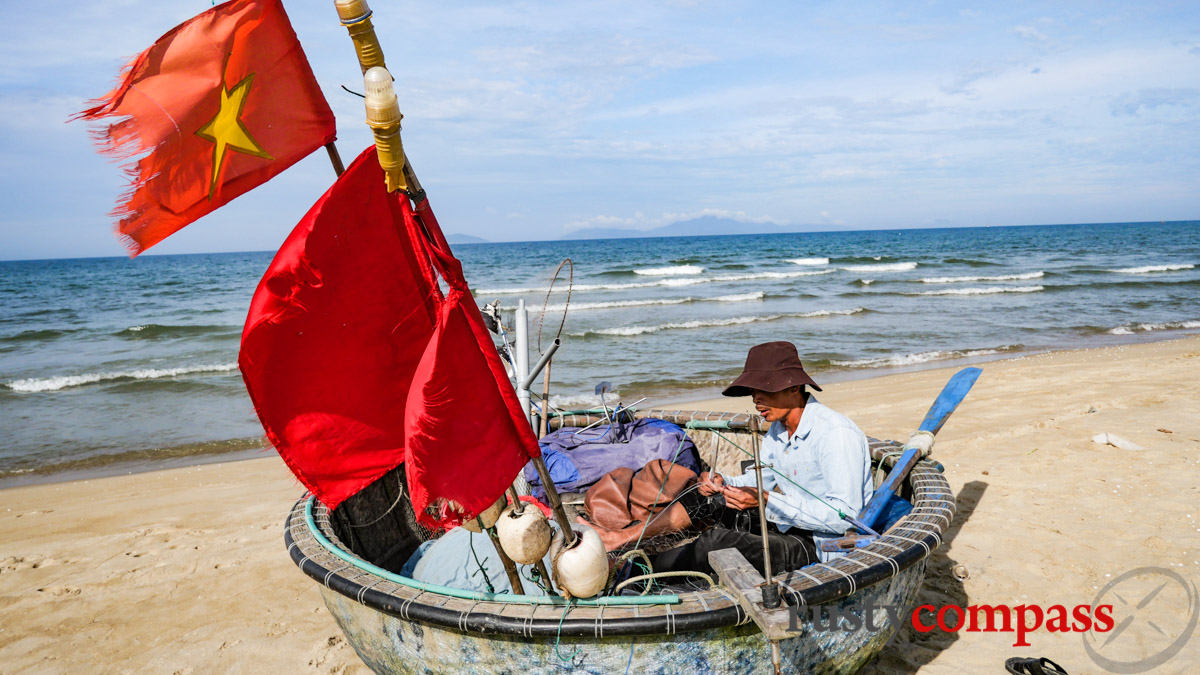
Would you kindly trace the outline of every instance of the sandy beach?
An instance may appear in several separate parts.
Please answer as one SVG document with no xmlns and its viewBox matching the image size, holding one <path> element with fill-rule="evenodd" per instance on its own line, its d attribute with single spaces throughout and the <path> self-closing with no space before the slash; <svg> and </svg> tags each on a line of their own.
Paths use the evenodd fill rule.
<svg viewBox="0 0 1200 675">
<path fill-rule="evenodd" d="M 0 672 L 367 672 L 325 610 L 314 584 L 294 567 L 283 549 L 282 520 L 302 489 L 276 457 L 107 478 L 0 490 Z M 940 433 L 935 453 L 958 497 L 958 513 L 946 544 L 932 556 L 921 600 L 934 605 L 1004 604 L 1089 605 L 1105 585 L 1134 568 L 1153 566 L 1174 571 L 1192 584 L 1200 574 L 1200 336 L 1171 341 L 1052 353 L 986 363 L 977 386 Z M 1028 647 L 1014 647 L 1015 636 L 1005 633 L 918 633 L 908 627 L 867 672 L 1000 672 L 1009 656 L 1048 656 L 1072 673 L 1103 672 L 1086 653 L 1080 634 L 1035 631 Z M 935 369 L 829 385 L 820 400 L 848 415 L 873 437 L 905 439 L 954 369 Z M 1144 608 L 1110 655 L 1149 656 L 1181 634 L 1191 610 L 1181 593 L 1165 593 Z M 1200 638 L 1193 638 L 1160 672 L 1188 672 L 1200 659 Z M 1092 441 L 1100 433 L 1115 434 L 1143 448 L 1134 451 Z M 745 409 L 747 399 L 695 402 L 697 408 Z M 964 565 L 969 578 L 959 581 L 951 570 Z"/>
</svg>

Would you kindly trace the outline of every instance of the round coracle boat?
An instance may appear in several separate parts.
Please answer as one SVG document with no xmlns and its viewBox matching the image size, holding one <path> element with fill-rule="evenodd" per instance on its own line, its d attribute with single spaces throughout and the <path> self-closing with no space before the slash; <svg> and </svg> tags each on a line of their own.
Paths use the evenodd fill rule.
<svg viewBox="0 0 1200 675">
<path fill-rule="evenodd" d="M 286 521 L 285 543 L 298 568 L 320 584 L 325 604 L 362 660 L 377 673 L 547 673 L 573 669 L 582 673 L 772 672 L 768 641 L 724 581 L 710 588 L 667 595 L 617 596 L 569 600 L 560 597 L 493 594 L 429 585 L 396 573 L 421 543 L 438 535 L 418 525 L 406 490 L 402 465 L 332 511 L 308 495 L 297 502 Z M 928 556 L 938 547 L 954 515 L 954 496 L 937 462 L 922 458 L 912 469 L 899 492 L 914 508 L 870 544 L 805 567 L 774 574 L 789 607 L 805 609 L 800 617 L 833 617 L 833 631 L 828 621 L 792 620 L 778 646 L 784 672 L 853 673 L 877 655 L 899 628 L 887 619 L 883 606 L 911 607 L 921 586 Z M 686 428 L 707 468 L 738 474 L 740 449 L 756 431 L 749 414 L 648 410 L 635 416 L 665 419 Z M 887 467 L 898 457 L 901 443 L 870 439 L 873 465 Z M 552 420 L 551 427 L 585 425 L 598 418 L 588 414 L 567 415 Z M 837 629 L 838 617 L 857 616 L 858 630 Z"/>
</svg>

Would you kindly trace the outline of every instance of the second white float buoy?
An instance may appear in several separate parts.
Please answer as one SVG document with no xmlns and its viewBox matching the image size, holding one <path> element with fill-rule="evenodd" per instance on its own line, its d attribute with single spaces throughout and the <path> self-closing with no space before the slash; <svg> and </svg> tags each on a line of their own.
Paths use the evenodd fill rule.
<svg viewBox="0 0 1200 675">
<path fill-rule="evenodd" d="M 560 532 L 555 533 L 550 548 L 550 556 L 553 564 L 555 580 L 559 588 L 563 589 L 568 597 L 587 598 L 594 596 L 604 589 L 607 583 L 609 570 L 607 554 L 599 535 L 592 528 L 579 524 L 573 524 L 571 528 L 575 531 L 578 541 L 577 545 L 568 549 L 564 548 L 564 538 Z"/>
</svg>

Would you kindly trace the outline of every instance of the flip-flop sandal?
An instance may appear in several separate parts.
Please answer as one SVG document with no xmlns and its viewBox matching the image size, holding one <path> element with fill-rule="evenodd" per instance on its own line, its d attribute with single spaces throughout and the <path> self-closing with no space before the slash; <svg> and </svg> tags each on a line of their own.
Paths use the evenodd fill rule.
<svg viewBox="0 0 1200 675">
<path fill-rule="evenodd" d="M 1056 663 L 1046 658 L 1030 658 L 1014 657 L 1006 660 L 1005 665 L 1007 671 L 1016 675 L 1067 675 L 1066 671 Z"/>
</svg>

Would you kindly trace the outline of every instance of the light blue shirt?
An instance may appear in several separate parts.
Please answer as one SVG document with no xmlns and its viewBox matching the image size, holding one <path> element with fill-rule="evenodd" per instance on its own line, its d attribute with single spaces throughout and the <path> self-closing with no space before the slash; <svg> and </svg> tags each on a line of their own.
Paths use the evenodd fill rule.
<svg viewBox="0 0 1200 675">
<path fill-rule="evenodd" d="M 795 433 L 789 436 L 786 426 L 780 422 L 773 422 L 765 436 L 760 449 L 764 489 L 771 491 L 766 504 L 767 518 L 784 532 L 794 527 L 813 531 L 818 548 L 821 539 L 841 537 L 850 526 L 830 505 L 855 518 L 873 495 L 873 479 L 870 469 L 870 452 L 865 434 L 847 417 L 819 403 L 812 395 L 808 394 L 805 407 Z M 756 487 L 755 473 L 751 470 L 741 475 L 724 479 L 729 486 Z M 829 560 L 830 554 L 818 551 L 821 561 Z M 800 489 L 796 484 L 822 499 L 817 499 Z M 791 480 L 779 479 L 780 474 Z"/>
</svg>

